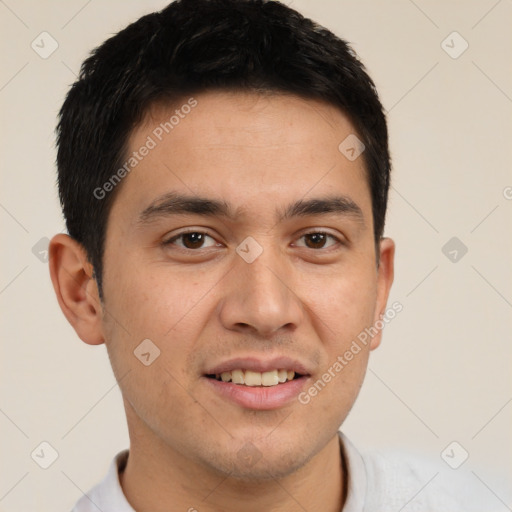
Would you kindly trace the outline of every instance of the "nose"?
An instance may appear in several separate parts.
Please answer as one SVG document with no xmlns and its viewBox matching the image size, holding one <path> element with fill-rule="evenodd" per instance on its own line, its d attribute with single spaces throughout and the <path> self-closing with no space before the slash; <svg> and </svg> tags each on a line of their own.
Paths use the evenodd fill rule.
<svg viewBox="0 0 512 512">
<path fill-rule="evenodd" d="M 284 262 L 280 264 L 279 256 L 266 249 L 253 263 L 248 263 L 238 256 L 234 262 L 235 268 L 226 276 L 229 281 L 226 293 L 221 301 L 219 314 L 221 322 L 226 329 L 259 336 L 266 337 L 286 332 L 293 332 L 300 324 L 305 313 L 294 285 L 293 273 Z"/>
</svg>

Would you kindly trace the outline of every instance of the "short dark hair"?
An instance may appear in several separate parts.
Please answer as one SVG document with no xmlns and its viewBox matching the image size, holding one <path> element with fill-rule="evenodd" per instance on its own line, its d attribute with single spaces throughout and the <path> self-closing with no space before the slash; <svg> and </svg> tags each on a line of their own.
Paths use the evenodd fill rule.
<svg viewBox="0 0 512 512">
<path fill-rule="evenodd" d="M 337 107 L 347 115 L 365 146 L 363 155 L 371 194 L 375 241 L 379 241 L 383 234 L 390 175 L 390 159 L 385 115 L 373 82 L 349 45 L 331 32 L 277 1 L 261 0 L 176 0 L 161 11 L 144 16 L 104 42 L 83 62 L 78 80 L 71 87 L 60 111 L 57 129 L 57 158 L 59 195 L 69 235 L 83 246 L 92 265 L 101 295 L 102 263 L 106 229 L 109 213 L 120 186 L 99 200 L 94 191 L 108 181 L 126 158 L 129 136 L 151 107 L 158 102 L 172 103 L 191 95 L 212 90 L 288 93 L 307 99 L 321 100 Z"/>
</svg>

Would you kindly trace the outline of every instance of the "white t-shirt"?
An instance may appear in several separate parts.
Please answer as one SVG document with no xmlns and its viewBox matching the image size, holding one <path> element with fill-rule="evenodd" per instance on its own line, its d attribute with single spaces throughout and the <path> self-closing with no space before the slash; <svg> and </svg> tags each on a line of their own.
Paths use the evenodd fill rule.
<svg viewBox="0 0 512 512">
<path fill-rule="evenodd" d="M 340 437 L 348 470 L 348 488 L 347 499 L 342 512 L 495 512 L 502 510 L 501 505 L 487 488 L 475 479 L 465 478 L 442 462 L 437 463 L 395 454 L 370 453 L 362 455 L 340 431 Z M 135 512 L 124 495 L 119 480 L 119 473 L 124 470 L 129 452 L 126 450 L 119 453 L 112 462 L 105 478 L 89 492 L 81 497 L 71 512 Z"/>
</svg>

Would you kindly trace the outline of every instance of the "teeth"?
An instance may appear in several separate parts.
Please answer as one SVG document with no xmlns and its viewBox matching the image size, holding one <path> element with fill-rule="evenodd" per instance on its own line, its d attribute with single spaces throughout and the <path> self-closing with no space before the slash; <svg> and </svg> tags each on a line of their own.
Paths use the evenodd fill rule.
<svg viewBox="0 0 512 512">
<path fill-rule="evenodd" d="M 278 371 L 276 370 L 272 370 L 274 371 L 265 372 L 261 374 L 261 384 L 264 386 L 270 386 L 277 385 L 279 382 L 278 375 Z"/>
<path fill-rule="evenodd" d="M 217 380 L 220 380 L 224 382 L 232 382 L 235 384 L 243 384 L 249 386 L 264 386 L 268 387 L 277 385 L 293 379 L 295 375 L 294 371 L 283 369 L 277 369 L 261 373 L 248 370 L 237 369 L 230 372 L 224 372 L 215 376 Z"/>
<path fill-rule="evenodd" d="M 235 370 L 231 372 L 231 379 L 233 383 L 238 384 L 245 384 L 244 374 L 242 370 Z"/>
<path fill-rule="evenodd" d="M 245 385 L 250 386 L 260 386 L 262 383 L 262 374 L 258 372 L 248 371 L 246 371 L 244 375 Z"/>
</svg>

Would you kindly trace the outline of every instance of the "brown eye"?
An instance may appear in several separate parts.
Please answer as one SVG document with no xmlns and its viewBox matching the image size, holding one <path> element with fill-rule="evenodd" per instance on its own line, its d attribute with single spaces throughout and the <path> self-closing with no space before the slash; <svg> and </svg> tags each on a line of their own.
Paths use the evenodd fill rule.
<svg viewBox="0 0 512 512">
<path fill-rule="evenodd" d="M 172 238 L 165 243 L 165 245 L 176 245 L 181 248 L 194 250 L 195 249 L 200 249 L 204 247 L 211 247 L 215 245 L 215 240 L 210 236 L 206 233 L 202 232 L 189 232 L 187 233 L 182 233 Z M 212 241 L 207 245 L 205 245 L 208 239 Z"/>
<path fill-rule="evenodd" d="M 202 233 L 187 233 L 182 235 L 183 245 L 187 248 L 192 249 L 196 249 L 201 247 L 204 242 L 205 235 Z"/>
<path fill-rule="evenodd" d="M 311 234 L 305 235 L 306 245 L 307 247 L 316 249 L 324 247 L 327 238 L 326 234 L 322 233 L 315 233 Z"/>
<path fill-rule="evenodd" d="M 304 235 L 300 238 L 304 240 L 304 244 L 298 244 L 301 246 L 306 247 L 312 249 L 322 249 L 336 244 L 339 240 L 335 237 L 327 233 L 321 232 L 313 232 Z M 333 240 L 329 244 L 329 239 Z"/>
</svg>

